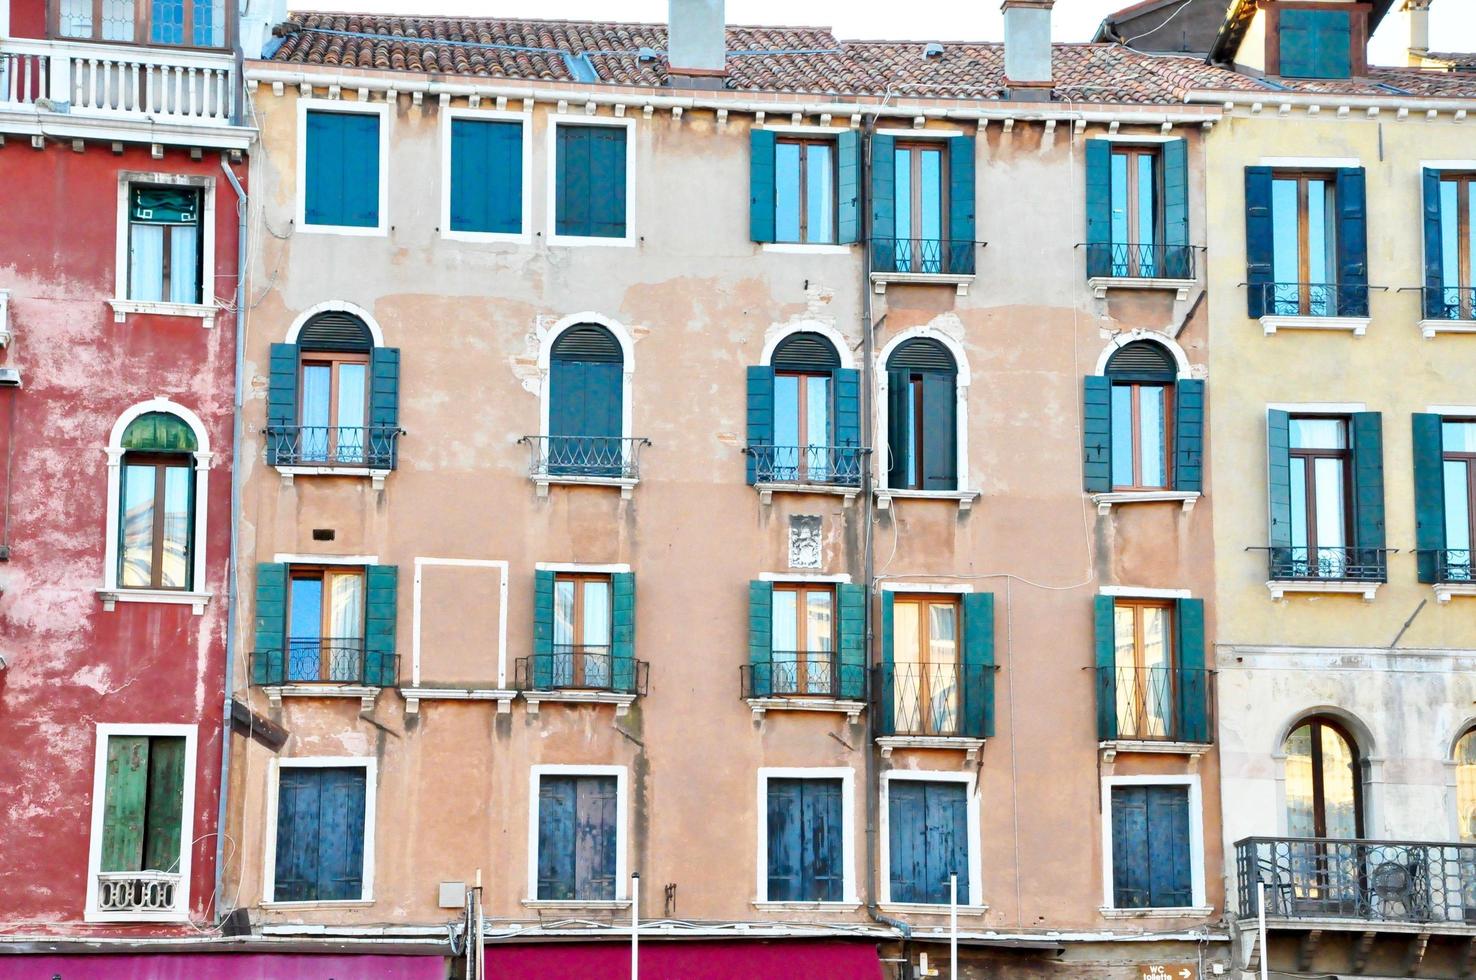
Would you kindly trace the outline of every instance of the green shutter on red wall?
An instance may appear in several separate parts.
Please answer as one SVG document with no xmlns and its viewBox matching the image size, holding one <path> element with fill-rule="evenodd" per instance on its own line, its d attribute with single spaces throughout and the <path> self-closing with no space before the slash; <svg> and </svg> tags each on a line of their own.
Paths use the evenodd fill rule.
<svg viewBox="0 0 1476 980">
<path fill-rule="evenodd" d="M 1087 274 L 1089 278 L 1108 277 L 1112 273 L 1111 194 L 1111 143 L 1104 139 L 1088 139 L 1085 146 L 1086 194 L 1086 223 Z"/>
<path fill-rule="evenodd" d="M 1425 168 L 1422 175 L 1423 205 L 1425 289 L 1424 298 L 1424 316 L 1429 319 L 1444 318 L 1446 309 L 1444 290 L 1445 281 L 1441 191 L 1441 171 Z"/>
<path fill-rule="evenodd" d="M 365 639 L 364 683 L 369 686 L 389 687 L 396 685 L 397 568 L 393 565 L 370 565 L 365 568 L 365 608 L 366 612 Z"/>
<path fill-rule="evenodd" d="M 966 593 L 962 600 L 963 622 L 963 711 L 960 735 L 978 738 L 993 737 L 995 730 L 995 596 L 991 593 Z"/>
<path fill-rule="evenodd" d="M 1246 167 L 1245 173 L 1246 244 L 1248 316 L 1258 319 L 1265 315 L 1268 291 L 1274 279 L 1274 229 L 1272 213 L 1273 173 L 1271 167 Z"/>
<path fill-rule="evenodd" d="M 1096 685 L 1097 737 L 1099 741 L 1111 741 L 1117 738 L 1116 658 L 1115 635 L 1115 601 L 1112 596 L 1099 596 L 1094 599 L 1094 634 Z"/>
<path fill-rule="evenodd" d="M 768 697 L 772 690 L 772 583 L 754 579 L 749 585 L 748 642 L 750 679 L 749 692 L 752 697 Z"/>
<path fill-rule="evenodd" d="M 866 631 L 866 590 L 863 586 L 846 583 L 837 586 L 839 619 L 838 655 L 838 692 L 841 699 L 862 700 L 866 695 L 867 652 L 865 643 Z"/>
<path fill-rule="evenodd" d="M 750 221 L 751 241 L 770 244 L 776 240 L 776 138 L 773 131 L 757 128 L 750 131 Z"/>
<path fill-rule="evenodd" d="M 1439 580 L 1440 552 L 1446 548 L 1446 512 L 1444 495 L 1443 418 L 1438 414 L 1417 413 L 1412 416 L 1412 435 L 1418 576 L 1421 583 L 1434 583 Z"/>
<path fill-rule="evenodd" d="M 148 738 L 144 736 L 107 735 L 103 830 L 100 870 L 104 872 L 141 870 L 143 857 L 148 773 Z"/>
<path fill-rule="evenodd" d="M 285 682 L 286 668 L 285 644 L 287 591 L 287 565 L 282 563 L 258 563 L 256 578 L 254 624 L 254 648 L 252 654 L 252 683 L 256 685 L 279 685 Z"/>
<path fill-rule="evenodd" d="M 181 835 L 185 766 L 185 739 L 181 736 L 157 736 L 149 739 L 148 777 L 148 798 L 145 816 L 145 835 L 142 870 L 178 872 L 181 858 Z"/>
</svg>

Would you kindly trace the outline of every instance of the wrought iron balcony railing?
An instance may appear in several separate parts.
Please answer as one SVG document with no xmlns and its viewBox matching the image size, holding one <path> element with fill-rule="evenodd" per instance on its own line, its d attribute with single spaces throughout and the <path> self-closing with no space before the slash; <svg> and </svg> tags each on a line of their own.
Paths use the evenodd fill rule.
<svg viewBox="0 0 1476 980">
<path fill-rule="evenodd" d="M 873 719 L 878 735 L 886 736 L 965 737 L 982 738 L 987 736 L 986 698 L 992 697 L 991 681 L 996 669 L 993 665 L 930 664 L 920 663 L 888 663 L 874 668 L 873 694 L 879 705 Z"/>
<path fill-rule="evenodd" d="M 1267 551 L 1269 559 L 1269 577 L 1274 581 L 1334 581 L 1387 582 L 1387 556 L 1396 549 L 1375 549 L 1351 547 L 1334 547 L 1274 546 L 1263 549 L 1249 549 Z"/>
<path fill-rule="evenodd" d="M 277 466 L 324 466 L 357 467 L 372 469 L 393 469 L 396 465 L 398 436 L 404 431 L 396 427 L 378 426 L 270 426 L 265 430 L 268 442 L 268 460 Z"/>
<path fill-rule="evenodd" d="M 1340 919 L 1376 922 L 1476 925 L 1476 844 L 1310 838 L 1247 838 L 1236 843 L 1239 915 L 1244 919 L 1258 916 L 1258 884 L 1265 884 L 1266 915 L 1275 919 Z"/>
<path fill-rule="evenodd" d="M 771 651 L 771 659 L 742 666 L 740 673 L 742 697 L 746 699 L 776 697 L 834 698 L 846 700 L 865 700 L 867 692 L 867 669 L 865 665 L 843 665 L 835 652 L 779 651 Z"/>
<path fill-rule="evenodd" d="M 975 251 L 979 244 L 971 240 L 951 240 L 924 238 L 873 238 L 872 243 L 873 273 L 969 276 L 976 274 Z"/>
<path fill-rule="evenodd" d="M 1099 731 L 1099 740 L 1154 741 L 1205 744 L 1213 742 L 1214 722 L 1213 671 L 1206 669 L 1188 669 L 1172 666 L 1138 667 L 1096 667 L 1099 710 Z"/>
<path fill-rule="evenodd" d="M 1191 280 L 1196 279 L 1195 246 L 1146 243 L 1086 243 L 1088 275 L 1094 278 L 1129 278 Z"/>
<path fill-rule="evenodd" d="M 530 474 L 534 479 L 595 477 L 634 480 L 639 479 L 639 450 L 650 445 L 649 440 L 641 437 L 547 436 L 529 435 L 518 441 L 531 447 L 532 455 Z"/>
<path fill-rule="evenodd" d="M 371 686 L 391 686 L 397 674 L 398 659 L 395 655 L 367 650 L 365 638 L 308 638 L 288 639 L 284 649 L 259 650 L 252 653 L 252 676 L 260 683 L 271 685 L 298 684 L 347 684 Z"/>
<path fill-rule="evenodd" d="M 122 872 L 102 872 L 97 875 L 97 910 L 103 912 L 170 912 L 175 909 L 177 893 L 182 877 L 176 872 L 142 870 Z"/>
<path fill-rule="evenodd" d="M 609 645 L 555 645 L 552 652 L 519 659 L 516 663 L 516 683 L 519 690 L 575 690 L 604 691 L 645 696 L 650 664 L 632 658 L 614 656 Z"/>
<path fill-rule="evenodd" d="M 1423 298 L 1424 318 L 1428 320 L 1469 321 L 1476 321 L 1476 288 L 1464 287 L 1423 287 L 1421 291 Z"/>
<path fill-rule="evenodd" d="M 1365 284 L 1345 285 L 1333 283 L 1272 282 L 1251 284 L 1248 288 L 1261 291 L 1263 302 L 1263 315 L 1297 317 L 1366 317 L 1370 315 L 1369 295 L 1371 287 Z"/>
<path fill-rule="evenodd" d="M 1435 552 L 1436 562 L 1436 581 L 1440 583 L 1467 583 L 1476 582 L 1476 565 L 1473 565 L 1473 551 L 1469 549 L 1443 549 Z"/>
<path fill-rule="evenodd" d="M 755 482 L 826 486 L 859 487 L 861 483 L 864 458 L 869 451 L 858 447 L 754 445 L 743 451 L 755 459 Z"/>
</svg>

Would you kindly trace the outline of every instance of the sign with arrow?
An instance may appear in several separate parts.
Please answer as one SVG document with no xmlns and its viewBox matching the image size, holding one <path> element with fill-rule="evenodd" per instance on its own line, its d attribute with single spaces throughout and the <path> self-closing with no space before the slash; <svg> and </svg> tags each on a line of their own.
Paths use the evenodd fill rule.
<svg viewBox="0 0 1476 980">
<path fill-rule="evenodd" d="M 1199 980 L 1199 973 L 1196 965 L 1191 963 L 1174 963 L 1157 965 L 1142 965 L 1141 970 L 1141 980 Z"/>
</svg>

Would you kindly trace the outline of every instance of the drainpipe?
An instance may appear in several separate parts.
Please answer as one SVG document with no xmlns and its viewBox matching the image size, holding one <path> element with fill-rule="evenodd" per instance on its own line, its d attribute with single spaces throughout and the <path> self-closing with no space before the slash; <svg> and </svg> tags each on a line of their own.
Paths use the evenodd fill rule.
<svg viewBox="0 0 1476 980">
<path fill-rule="evenodd" d="M 236 648 L 239 640 L 237 622 L 238 600 L 238 546 L 236 523 L 241 512 L 243 420 L 244 363 L 248 229 L 249 198 L 226 160 L 222 158 L 221 167 L 237 198 L 238 240 L 235 334 L 232 449 L 231 460 L 231 528 L 229 552 L 227 598 L 227 639 L 223 686 L 223 702 L 220 799 L 217 823 L 215 869 L 215 920 L 217 924 L 223 919 L 220 908 L 222 891 L 225 830 L 228 810 L 230 753 L 232 734 L 232 697 Z"/>
</svg>

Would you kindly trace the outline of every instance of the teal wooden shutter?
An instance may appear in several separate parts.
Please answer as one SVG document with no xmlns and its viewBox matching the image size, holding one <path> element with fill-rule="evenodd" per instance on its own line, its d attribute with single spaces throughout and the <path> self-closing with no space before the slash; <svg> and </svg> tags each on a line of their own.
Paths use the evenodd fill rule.
<svg viewBox="0 0 1476 980">
<path fill-rule="evenodd" d="M 974 272 L 974 243 L 976 236 L 976 163 L 975 159 L 976 145 L 974 136 L 956 136 L 948 139 L 949 195 L 948 255 L 943 271 L 955 274 L 967 275 Z"/>
<path fill-rule="evenodd" d="M 1112 271 L 1111 194 L 1111 143 L 1103 139 L 1088 139 L 1086 143 L 1086 226 L 1087 272 L 1088 278 L 1109 277 Z"/>
<path fill-rule="evenodd" d="M 747 369 L 747 445 L 750 451 L 746 458 L 746 482 L 751 486 L 757 483 L 760 455 L 767 454 L 767 461 L 772 464 L 772 448 L 774 437 L 774 369 L 767 366 L 752 366 Z"/>
<path fill-rule="evenodd" d="M 364 682 L 368 686 L 388 687 L 395 685 L 397 680 L 396 661 L 397 570 L 395 565 L 370 565 L 365 568 L 365 607 L 366 611 L 365 638 Z"/>
<path fill-rule="evenodd" d="M 1203 485 L 1203 444 L 1205 388 L 1203 380 L 1187 379 L 1176 382 L 1175 390 L 1174 486 L 1176 490 L 1200 492 Z"/>
<path fill-rule="evenodd" d="M 908 476 L 913 447 L 908 437 L 908 411 L 911 394 L 909 372 L 894 370 L 888 372 L 888 457 L 886 461 L 889 488 L 896 489 L 910 488 Z"/>
<path fill-rule="evenodd" d="M 837 586 L 839 614 L 838 694 L 842 699 L 863 700 L 866 695 L 867 652 L 865 642 L 866 590 L 862 585 L 842 584 Z"/>
<path fill-rule="evenodd" d="M 1268 167 L 1246 167 L 1245 175 L 1248 316 L 1258 319 L 1266 315 L 1267 293 L 1274 278 L 1274 230 L 1272 208 L 1273 170 Z"/>
<path fill-rule="evenodd" d="M 107 737 L 103 832 L 100 857 L 100 872 L 136 871 L 142 869 L 147 791 L 149 738 L 145 736 L 112 735 Z"/>
<path fill-rule="evenodd" d="M 450 199 L 449 229 L 461 232 L 515 234 L 522 229 L 522 187 L 525 177 L 522 171 L 522 124 L 515 122 L 458 118 L 451 121 Z"/>
<path fill-rule="evenodd" d="M 957 404 L 955 384 L 956 376 L 929 372 L 922 375 L 923 395 L 923 455 L 921 476 L 924 490 L 960 490 L 956 453 L 957 431 L 956 416 Z"/>
<path fill-rule="evenodd" d="M 762 243 L 776 242 L 776 137 L 773 131 L 756 128 L 750 131 L 750 218 L 751 240 Z"/>
<path fill-rule="evenodd" d="M 1113 597 L 1098 595 L 1094 601 L 1094 628 L 1097 711 L 1097 737 L 1099 741 L 1111 741 L 1117 739 L 1115 620 L 1115 601 Z"/>
<path fill-rule="evenodd" d="M 861 445 L 860 372 L 854 369 L 835 369 L 832 373 L 832 382 L 834 405 L 834 445 L 837 449 L 830 461 L 831 480 L 838 484 L 859 485 L 864 461 L 859 449 Z"/>
<path fill-rule="evenodd" d="M 753 579 L 749 587 L 749 668 L 751 674 L 749 692 L 753 697 L 769 697 L 772 690 L 772 583 Z"/>
<path fill-rule="evenodd" d="M 855 243 L 861 239 L 861 189 L 863 168 L 861 156 L 862 152 L 860 134 L 854 130 L 845 130 L 837 137 L 838 169 L 837 193 L 838 197 L 837 242 L 843 244 Z"/>
<path fill-rule="evenodd" d="M 968 593 L 963 596 L 963 667 L 961 735 L 978 738 L 992 737 L 995 732 L 995 619 L 994 597 L 993 593 Z"/>
<path fill-rule="evenodd" d="M 182 854 L 181 837 L 184 784 L 185 739 L 178 735 L 149 738 L 148 767 L 148 797 L 145 815 L 145 827 L 142 870 L 178 872 Z"/>
<path fill-rule="evenodd" d="M 1426 167 L 1423 171 L 1424 260 L 1425 274 L 1424 315 L 1427 319 L 1444 318 L 1446 307 L 1444 300 L 1445 275 L 1443 266 L 1444 249 L 1441 196 L 1441 172 Z"/>
<path fill-rule="evenodd" d="M 1289 437 L 1289 413 L 1274 409 L 1267 412 L 1268 482 L 1268 545 L 1273 548 L 1290 548 L 1292 543 L 1291 526 L 1291 491 Z"/>
<path fill-rule="evenodd" d="M 1279 44 L 1280 76 L 1290 78 L 1344 79 L 1351 77 L 1351 20 L 1348 12 L 1287 7 L 1281 10 Z"/>
<path fill-rule="evenodd" d="M 380 136 L 378 115 L 358 112 L 310 111 L 306 114 L 304 221 L 310 225 L 374 228 L 379 224 Z"/>
<path fill-rule="evenodd" d="M 338 114 L 326 112 L 307 112 L 305 118 L 306 131 L 304 150 L 304 222 L 310 225 L 339 225 L 344 223 L 345 212 L 344 191 L 340 161 L 344 157 L 343 134 L 337 123 Z"/>
<path fill-rule="evenodd" d="M 635 659 L 635 578 L 634 573 L 615 573 L 611 575 L 612 598 L 612 688 L 618 692 L 633 693 L 637 692 L 637 669 Z"/>
<path fill-rule="evenodd" d="M 589 157 L 591 152 L 586 127 L 558 126 L 556 130 L 555 193 L 556 233 L 560 235 L 588 235 L 591 223 L 590 210 L 590 199 L 592 192 L 589 181 L 590 166 Z"/>
<path fill-rule="evenodd" d="M 1178 732 L 1175 740 L 1184 742 L 1205 743 L 1210 742 L 1204 613 L 1204 600 L 1192 599 L 1179 599 L 1176 604 L 1177 652 Z"/>
<path fill-rule="evenodd" d="M 1361 168 L 1344 168 L 1337 171 L 1336 190 L 1338 217 L 1337 251 L 1338 271 L 1338 311 L 1340 316 L 1365 317 L 1369 315 L 1365 171 Z"/>
<path fill-rule="evenodd" d="M 1186 139 L 1173 139 L 1164 144 L 1162 153 L 1164 197 L 1164 236 L 1165 254 L 1162 265 L 1164 277 L 1175 279 L 1189 279 L 1189 232 L 1188 144 Z"/>
<path fill-rule="evenodd" d="M 370 432 L 365 440 L 368 465 L 377 468 L 395 468 L 397 437 L 399 426 L 400 349 L 376 347 L 371 351 Z"/>
<path fill-rule="evenodd" d="M 895 158 L 895 137 L 874 134 L 871 138 L 871 220 L 870 238 L 872 243 L 873 271 L 894 271 L 896 263 Z"/>
<path fill-rule="evenodd" d="M 1355 537 L 1357 547 L 1361 552 L 1360 564 L 1382 563 L 1384 557 L 1380 552 L 1385 546 L 1385 516 L 1381 412 L 1361 412 L 1352 414 L 1354 507 Z"/>
<path fill-rule="evenodd" d="M 1111 437 L 1112 433 L 1111 410 L 1111 380 L 1103 376 L 1089 375 L 1084 378 L 1083 419 L 1083 457 L 1084 489 L 1088 492 L 1110 492 L 1112 487 Z"/>
<path fill-rule="evenodd" d="M 1442 417 L 1435 414 L 1416 413 L 1412 416 L 1414 476 L 1414 492 L 1416 515 L 1416 542 L 1419 582 L 1434 583 L 1439 580 L 1440 551 L 1446 549 Z"/>
<path fill-rule="evenodd" d="M 881 617 L 881 650 L 882 664 L 879 688 L 876 693 L 881 717 L 875 720 L 878 731 L 885 735 L 895 734 L 899 730 L 895 713 L 896 665 L 894 659 L 894 593 L 884 590 L 880 595 Z"/>
<path fill-rule="evenodd" d="M 626 235 L 627 145 L 627 132 L 624 128 L 610 127 L 596 127 L 592 135 L 591 172 L 589 182 L 592 194 L 590 201 L 592 220 L 591 235 L 595 237 L 622 238 Z"/>
<path fill-rule="evenodd" d="M 256 579 L 254 629 L 254 645 L 252 663 L 252 683 L 256 685 L 279 685 L 285 682 L 286 668 L 285 646 L 287 591 L 287 565 L 282 563 L 258 563 Z"/>
<path fill-rule="evenodd" d="M 270 345 L 267 417 L 267 460 L 270 465 L 285 464 L 295 461 L 296 455 L 292 450 L 297 440 L 294 432 L 288 431 L 297 425 L 298 399 L 298 369 L 299 349 L 296 344 L 274 343 Z"/>
<path fill-rule="evenodd" d="M 534 617 L 533 628 L 532 685 L 533 689 L 546 690 L 553 686 L 554 585 L 556 573 L 550 570 L 536 570 L 534 584 Z"/>
</svg>

